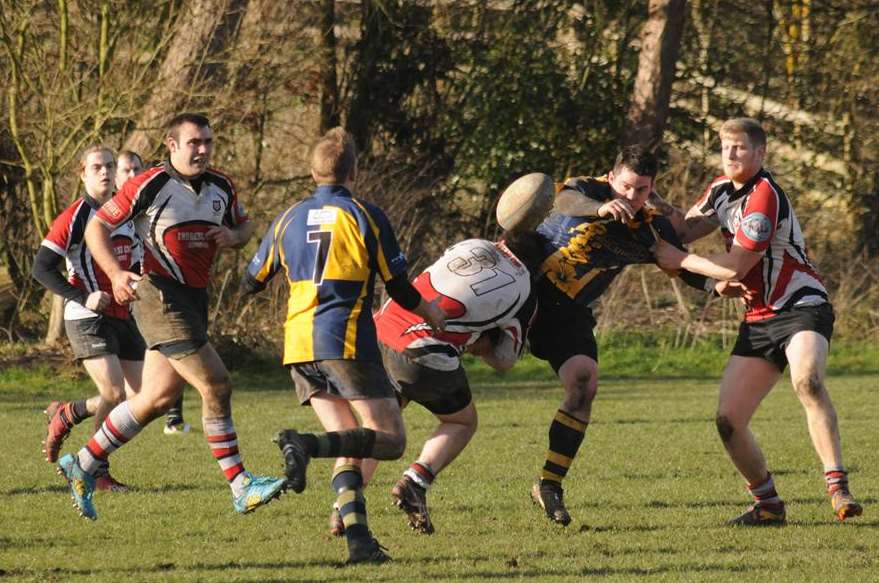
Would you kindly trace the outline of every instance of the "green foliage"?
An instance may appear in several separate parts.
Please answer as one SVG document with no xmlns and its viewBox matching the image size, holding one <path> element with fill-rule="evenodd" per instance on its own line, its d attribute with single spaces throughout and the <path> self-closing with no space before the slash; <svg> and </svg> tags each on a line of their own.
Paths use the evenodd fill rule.
<svg viewBox="0 0 879 583">
<path fill-rule="evenodd" d="M 867 500 L 866 515 L 850 524 L 837 524 L 823 489 L 821 469 L 810 446 L 801 408 L 785 382 L 765 400 L 752 425 L 764 446 L 781 494 L 788 503 L 790 526 L 779 529 L 730 529 L 721 524 L 749 504 L 742 482 L 725 455 L 712 424 L 716 380 L 607 380 L 595 404 L 593 421 L 566 483 L 566 501 L 575 521 L 566 530 L 547 523 L 526 494 L 543 461 L 548 424 L 562 396 L 558 386 L 538 381 L 474 386 L 481 426 L 469 448 L 438 479 L 428 494 L 437 534 L 417 537 L 406 527 L 404 515 L 390 505 L 388 492 L 434 426 L 433 418 L 415 405 L 405 412 L 409 445 L 403 460 L 383 463 L 367 493 L 370 527 L 395 560 L 387 565 L 340 568 L 345 542 L 328 537 L 326 523 L 331 504 L 329 460 L 314 460 L 309 469 L 309 488 L 301 495 L 290 494 L 249 516 L 234 515 L 227 487 L 199 432 L 182 438 L 163 436 L 159 420 L 113 456 L 114 474 L 138 489 L 128 494 L 101 493 L 95 498 L 100 520 L 92 524 L 74 515 L 64 483 L 38 455 L 43 426 L 40 411 L 49 397 L 74 397 L 82 388 L 57 383 L 38 397 L 4 383 L 0 392 L 0 442 L 6 444 L 0 487 L 4 531 L 0 537 L 0 573 L 5 581 L 390 581 L 443 580 L 496 581 L 500 579 L 579 581 L 592 575 L 617 581 L 746 580 L 796 581 L 871 580 L 879 565 L 871 485 L 879 481 L 879 455 L 875 447 L 876 377 L 831 378 L 853 489 Z M 297 407 L 289 381 L 261 369 L 241 373 L 234 402 L 236 424 L 246 467 L 261 474 L 280 472 L 280 455 L 269 439 L 279 427 L 319 428 L 310 409 Z M 69 452 L 84 443 L 90 431 L 85 422 L 64 445 Z M 185 415 L 198 426 L 199 400 L 188 390 Z"/>
</svg>

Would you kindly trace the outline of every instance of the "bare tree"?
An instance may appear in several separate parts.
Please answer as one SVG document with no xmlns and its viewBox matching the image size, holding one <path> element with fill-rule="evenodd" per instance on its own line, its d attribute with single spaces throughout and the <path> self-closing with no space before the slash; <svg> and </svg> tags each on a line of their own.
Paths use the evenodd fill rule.
<svg viewBox="0 0 879 583">
<path fill-rule="evenodd" d="M 648 18 L 640 34 L 641 46 L 638 69 L 623 136 L 624 144 L 640 143 L 650 147 L 656 147 L 661 143 L 669 108 L 669 104 L 684 23 L 686 0 L 650 0 Z"/>
</svg>

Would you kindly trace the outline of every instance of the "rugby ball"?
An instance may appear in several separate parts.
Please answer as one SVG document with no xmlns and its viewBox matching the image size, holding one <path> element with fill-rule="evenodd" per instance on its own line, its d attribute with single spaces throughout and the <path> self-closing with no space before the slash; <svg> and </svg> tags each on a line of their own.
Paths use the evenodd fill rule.
<svg viewBox="0 0 879 583">
<path fill-rule="evenodd" d="M 542 173 L 531 173 L 518 178 L 505 189 L 498 200 L 496 211 L 497 222 L 505 230 L 528 230 L 536 228 L 544 219 L 552 207 L 555 195 L 555 186 L 551 177 Z"/>
</svg>

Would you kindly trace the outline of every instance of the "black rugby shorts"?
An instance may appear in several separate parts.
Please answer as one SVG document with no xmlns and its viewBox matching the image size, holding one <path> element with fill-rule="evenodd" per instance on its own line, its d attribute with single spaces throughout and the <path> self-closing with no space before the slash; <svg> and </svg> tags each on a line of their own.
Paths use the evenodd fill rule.
<svg viewBox="0 0 879 583">
<path fill-rule="evenodd" d="M 797 333 L 803 331 L 814 331 L 831 340 L 835 318 L 831 304 L 826 303 L 815 306 L 806 306 L 783 311 L 770 318 L 754 322 L 741 322 L 737 341 L 731 352 L 732 355 L 748 357 L 759 357 L 774 363 L 783 373 L 788 363 L 785 351 L 792 337 Z"/>
</svg>

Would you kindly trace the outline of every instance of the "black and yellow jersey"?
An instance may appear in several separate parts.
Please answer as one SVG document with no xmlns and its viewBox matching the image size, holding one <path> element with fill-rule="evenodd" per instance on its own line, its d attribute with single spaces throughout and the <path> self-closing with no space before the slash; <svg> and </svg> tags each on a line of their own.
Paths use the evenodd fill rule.
<svg viewBox="0 0 879 583">
<path fill-rule="evenodd" d="M 654 233 L 679 248 L 681 244 L 669 220 L 655 211 L 645 207 L 637 212 L 634 219 L 625 224 L 611 218 L 576 217 L 553 213 L 536 229 L 544 238 L 547 257 L 541 264 L 538 285 L 553 287 L 578 304 L 586 306 L 596 300 L 610 285 L 626 265 L 656 263 L 650 248 L 656 241 Z M 566 180 L 564 188 L 577 191 L 588 197 L 601 201 L 611 200 L 613 192 L 607 178 L 580 177 Z"/>
<path fill-rule="evenodd" d="M 287 209 L 274 220 L 247 269 L 247 276 L 261 287 L 283 268 L 290 288 L 285 327 L 284 365 L 330 359 L 348 359 L 381 362 L 372 311 L 375 275 L 386 281 L 406 272 L 406 261 L 387 218 L 378 207 L 352 197 L 347 189 L 338 185 L 318 186 L 313 195 Z"/>
</svg>

